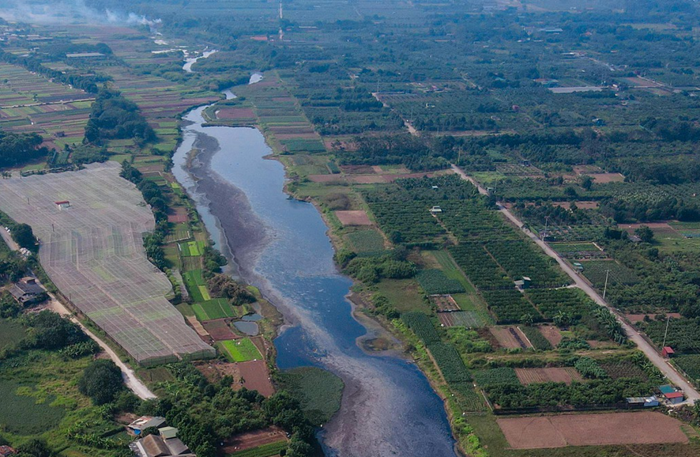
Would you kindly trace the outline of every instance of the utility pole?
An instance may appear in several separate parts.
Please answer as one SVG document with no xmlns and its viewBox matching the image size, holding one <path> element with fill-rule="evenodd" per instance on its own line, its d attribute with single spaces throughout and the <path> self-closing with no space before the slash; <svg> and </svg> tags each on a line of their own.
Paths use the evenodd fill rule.
<svg viewBox="0 0 700 457">
<path fill-rule="evenodd" d="M 662 345 L 662 350 L 666 345 L 666 341 L 669 327 L 670 321 L 670 316 L 671 315 L 667 316 L 667 322 L 665 330 L 665 332 Z"/>
<path fill-rule="evenodd" d="M 545 222 L 546 220 L 544 234 L 543 236 L 545 242 L 547 238 L 548 225 L 548 221 L 550 216 L 545 216 Z"/>
<path fill-rule="evenodd" d="M 610 269 L 607 269 L 606 271 L 606 275 L 604 288 L 603 295 L 603 300 L 605 300 L 607 288 L 608 280 Z"/>
</svg>

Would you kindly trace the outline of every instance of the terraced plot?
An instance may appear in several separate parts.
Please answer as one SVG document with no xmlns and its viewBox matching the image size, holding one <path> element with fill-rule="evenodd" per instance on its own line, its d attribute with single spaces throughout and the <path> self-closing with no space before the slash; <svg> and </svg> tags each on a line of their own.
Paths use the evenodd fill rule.
<svg viewBox="0 0 700 457">
<path fill-rule="evenodd" d="M 150 364 L 185 358 L 214 356 L 214 349 L 203 343 L 192 329 L 186 325 L 182 316 L 164 297 L 172 290 L 167 277 L 147 260 L 143 247 L 143 233 L 154 229 L 154 218 L 136 187 L 119 177 L 120 166 L 109 161 L 104 164 L 92 165 L 80 171 L 0 181 L 0 209 L 17 221 L 31 225 L 37 237 L 41 239 L 40 259 L 49 276 L 65 296 L 141 364 Z M 71 208 L 59 209 L 55 201 L 70 200 Z"/>
</svg>

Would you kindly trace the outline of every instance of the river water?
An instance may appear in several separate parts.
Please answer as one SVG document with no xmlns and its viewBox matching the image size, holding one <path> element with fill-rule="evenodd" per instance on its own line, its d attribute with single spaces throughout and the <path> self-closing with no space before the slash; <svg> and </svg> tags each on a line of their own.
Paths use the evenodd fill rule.
<svg viewBox="0 0 700 457">
<path fill-rule="evenodd" d="M 285 172 L 280 162 L 264 159 L 272 152 L 260 131 L 252 128 L 203 127 L 202 106 L 184 116 L 183 140 L 174 157 L 174 174 L 195 201 L 214 241 L 235 267 L 231 273 L 258 287 L 283 314 L 288 323 L 275 341 L 278 366 L 283 369 L 312 365 L 328 369 L 341 377 L 346 384 L 341 409 L 319 435 L 326 455 L 346 457 L 403 456 L 428 457 L 455 457 L 454 443 L 442 401 L 433 391 L 425 377 L 414 364 L 394 353 L 368 354 L 359 347 L 357 341 L 369 331 L 353 317 L 352 307 L 346 296 L 352 283 L 348 278 L 338 273 L 333 261 L 333 250 L 324 221 L 313 205 L 289 198 L 283 191 Z M 194 148 L 196 152 L 188 162 L 188 155 Z"/>
</svg>

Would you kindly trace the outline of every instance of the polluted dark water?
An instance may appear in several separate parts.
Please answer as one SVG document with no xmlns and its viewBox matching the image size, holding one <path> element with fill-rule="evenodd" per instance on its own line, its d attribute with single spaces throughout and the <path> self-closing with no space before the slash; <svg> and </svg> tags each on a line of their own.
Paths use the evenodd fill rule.
<svg viewBox="0 0 700 457">
<path fill-rule="evenodd" d="M 285 172 L 280 162 L 263 158 L 272 153 L 260 131 L 251 128 L 203 127 L 202 107 L 192 110 L 184 119 L 183 141 L 175 156 L 173 172 L 195 201 L 214 240 L 236 267 L 231 273 L 258 287 L 283 314 L 288 323 L 274 342 L 278 352 L 277 363 L 283 369 L 312 365 L 325 368 L 340 376 L 346 384 L 341 409 L 319 435 L 326 455 L 343 457 L 408 456 L 454 457 L 456 453 L 443 403 L 415 365 L 395 353 L 367 354 L 356 343 L 368 330 L 353 317 L 351 304 L 346 298 L 352 282 L 338 272 L 333 261 L 334 252 L 322 217 L 312 204 L 291 199 L 283 191 Z"/>
</svg>

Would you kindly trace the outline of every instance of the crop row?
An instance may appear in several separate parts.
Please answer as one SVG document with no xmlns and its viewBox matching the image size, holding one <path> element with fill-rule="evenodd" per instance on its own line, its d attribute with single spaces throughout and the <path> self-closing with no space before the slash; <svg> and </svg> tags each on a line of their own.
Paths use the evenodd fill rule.
<svg viewBox="0 0 700 457">
<path fill-rule="evenodd" d="M 496 318 L 497 323 L 502 324 L 526 322 L 528 321 L 535 322 L 539 322 L 543 320 L 540 314 L 525 297 L 514 288 L 502 290 L 491 290 L 483 291 L 482 293 L 488 304 L 489 308 Z"/>
<path fill-rule="evenodd" d="M 467 382 L 471 380 L 471 376 L 459 354 L 452 344 L 438 342 L 427 345 L 428 349 L 439 368 L 445 380 L 448 384 L 455 383 Z"/>
<path fill-rule="evenodd" d="M 571 323 L 577 321 L 590 310 L 590 302 L 578 289 L 531 289 L 525 292 L 537 309 L 548 319 L 552 319 L 556 316 L 562 317 L 563 315 Z"/>
<path fill-rule="evenodd" d="M 376 217 L 385 233 L 396 243 L 419 243 L 432 241 L 437 237 L 446 233 L 429 211 L 430 206 L 420 201 L 403 202 L 399 201 L 386 201 L 369 203 L 370 208 Z"/>
</svg>

